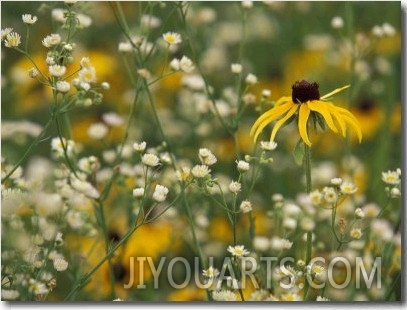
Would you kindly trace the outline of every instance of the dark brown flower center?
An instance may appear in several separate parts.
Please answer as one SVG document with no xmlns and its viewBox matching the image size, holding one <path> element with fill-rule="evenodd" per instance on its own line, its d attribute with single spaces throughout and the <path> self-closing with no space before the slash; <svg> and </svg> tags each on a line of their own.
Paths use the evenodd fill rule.
<svg viewBox="0 0 407 310">
<path fill-rule="evenodd" d="M 318 83 L 314 82 L 315 83 L 310 83 L 307 81 L 303 80 L 301 81 L 297 81 L 293 84 L 292 89 L 292 101 L 295 103 L 304 103 L 311 100 L 320 100 L 319 87 Z"/>
</svg>

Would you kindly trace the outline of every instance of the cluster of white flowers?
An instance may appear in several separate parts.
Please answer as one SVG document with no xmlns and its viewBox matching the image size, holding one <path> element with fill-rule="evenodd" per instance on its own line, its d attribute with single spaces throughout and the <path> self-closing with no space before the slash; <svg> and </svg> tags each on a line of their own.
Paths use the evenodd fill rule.
<svg viewBox="0 0 407 310">
<path fill-rule="evenodd" d="M 399 168 L 394 171 L 392 171 L 382 172 L 382 181 L 390 186 L 385 188 L 391 198 L 399 198 L 401 195 L 401 191 L 400 187 L 401 181 L 401 168 L 400 170 Z"/>
<path fill-rule="evenodd" d="M 163 185 L 157 184 L 153 193 L 153 199 L 157 202 L 162 202 L 166 200 L 167 195 L 169 191 L 169 189 Z"/>
<path fill-rule="evenodd" d="M 200 148 L 199 151 L 199 158 L 202 164 L 209 166 L 213 165 L 217 162 L 217 158 L 216 157 L 209 149 L 205 148 Z"/>
<path fill-rule="evenodd" d="M 188 73 L 194 70 L 195 67 L 194 66 L 192 60 L 185 56 L 181 56 L 183 57 L 180 59 L 175 58 L 170 62 L 170 66 L 174 71 L 178 71 L 180 70 L 184 72 Z"/>
<path fill-rule="evenodd" d="M 381 25 L 375 25 L 372 29 L 372 34 L 377 37 L 384 37 L 386 36 L 391 37 L 395 35 L 396 33 L 396 31 L 394 27 L 388 23 L 384 23 Z"/>
<path fill-rule="evenodd" d="M 60 44 L 62 40 L 61 36 L 59 34 L 55 33 L 53 34 L 47 35 L 42 41 L 42 45 L 48 48 L 51 48 Z"/>
<path fill-rule="evenodd" d="M 16 32 L 12 32 L 12 28 L 6 28 L 1 30 L 1 38 L 2 42 L 4 39 L 4 45 L 7 47 L 11 48 L 18 47 L 21 43 L 21 36 Z"/>
</svg>

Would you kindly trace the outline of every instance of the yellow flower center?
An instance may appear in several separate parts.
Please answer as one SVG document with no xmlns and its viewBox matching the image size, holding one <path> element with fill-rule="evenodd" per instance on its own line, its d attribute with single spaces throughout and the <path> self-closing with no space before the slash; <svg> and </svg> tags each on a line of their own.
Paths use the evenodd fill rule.
<svg viewBox="0 0 407 310">
<path fill-rule="evenodd" d="M 320 98 L 319 90 L 319 86 L 316 82 L 310 83 L 307 81 L 303 80 L 301 81 L 296 81 L 292 86 L 292 101 L 295 103 L 304 103 L 308 101 L 315 100 L 319 100 Z"/>
</svg>

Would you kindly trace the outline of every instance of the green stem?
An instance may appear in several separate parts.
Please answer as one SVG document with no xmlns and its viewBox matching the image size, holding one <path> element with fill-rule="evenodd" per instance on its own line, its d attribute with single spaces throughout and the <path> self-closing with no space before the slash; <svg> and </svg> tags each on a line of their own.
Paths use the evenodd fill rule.
<svg viewBox="0 0 407 310">
<path fill-rule="evenodd" d="M 199 258 L 201 262 L 202 269 L 207 269 L 208 267 L 206 263 L 206 259 L 204 257 L 200 244 L 196 235 L 195 227 L 194 222 L 189 204 L 187 199 L 185 195 L 182 195 L 183 200 L 183 204 L 188 217 L 189 222 L 191 227 L 192 236 L 194 245 L 195 245 L 195 250 L 197 251 Z M 208 289 L 206 292 L 208 300 L 211 300 L 211 295 Z"/>
<path fill-rule="evenodd" d="M 125 234 L 121 240 L 117 243 L 107 252 L 106 256 L 102 259 L 86 274 L 80 279 L 79 283 L 75 285 L 73 289 L 67 295 L 64 300 L 66 301 L 71 300 L 74 296 L 82 287 L 86 285 L 92 275 L 101 267 L 103 263 L 111 257 L 119 247 L 125 243 L 131 236 L 143 223 L 142 223 L 135 225 Z"/>
<path fill-rule="evenodd" d="M 311 169 L 311 149 L 308 145 L 304 143 L 304 154 L 303 163 L 305 171 L 306 181 L 306 191 L 308 195 L 311 192 L 312 188 Z M 306 262 L 307 266 L 310 263 L 312 254 L 312 233 L 310 230 L 308 233 L 307 231 L 306 252 Z M 306 278 L 304 288 L 304 300 L 306 300 L 309 289 L 309 284 Z"/>
<path fill-rule="evenodd" d="M 393 293 L 395 293 L 395 289 L 399 282 L 401 277 L 401 273 L 400 271 L 397 275 L 397 276 L 392 284 L 391 288 L 388 291 L 385 298 L 386 301 L 389 301 L 391 296 L 392 296 Z"/>
<path fill-rule="evenodd" d="M 304 156 L 303 163 L 305 171 L 306 181 L 306 191 L 308 195 L 310 193 L 312 189 L 311 170 L 311 149 L 308 145 L 304 143 Z"/>
<path fill-rule="evenodd" d="M 99 215 L 100 222 L 100 226 L 102 230 L 104 239 L 106 255 L 110 254 L 109 253 L 109 242 L 110 244 L 109 236 L 107 228 L 105 215 L 104 212 L 104 205 L 102 201 L 99 201 L 98 204 L 99 206 L 95 208 L 95 210 Z M 108 262 L 109 268 L 110 290 L 111 288 L 111 299 L 113 299 L 116 297 L 115 286 L 115 277 L 112 263 L 109 256 Z"/>
</svg>

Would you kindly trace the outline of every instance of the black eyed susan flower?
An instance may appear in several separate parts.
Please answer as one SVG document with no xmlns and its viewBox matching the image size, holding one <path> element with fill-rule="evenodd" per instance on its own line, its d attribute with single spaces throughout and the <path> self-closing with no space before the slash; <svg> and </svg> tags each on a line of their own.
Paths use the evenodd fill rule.
<svg viewBox="0 0 407 310">
<path fill-rule="evenodd" d="M 361 129 L 359 123 L 352 113 L 345 109 L 337 106 L 326 100 L 331 96 L 349 87 L 349 85 L 339 88 L 321 97 L 319 93 L 319 86 L 316 82 L 312 83 L 303 80 L 295 82 L 292 88 L 292 96 L 284 96 L 279 99 L 273 108 L 265 112 L 257 119 L 252 128 L 250 133 L 256 142 L 259 135 L 268 124 L 278 119 L 273 128 L 271 134 L 270 141 L 274 141 L 276 135 L 279 129 L 292 117 L 296 115 L 298 122 L 298 129 L 302 140 L 310 147 L 311 143 L 308 137 L 308 122 L 310 115 L 314 114 L 315 119 L 322 118 L 330 129 L 334 132 L 342 134 L 345 138 L 347 131 L 347 124 L 355 131 L 360 143 L 362 138 Z"/>
</svg>

